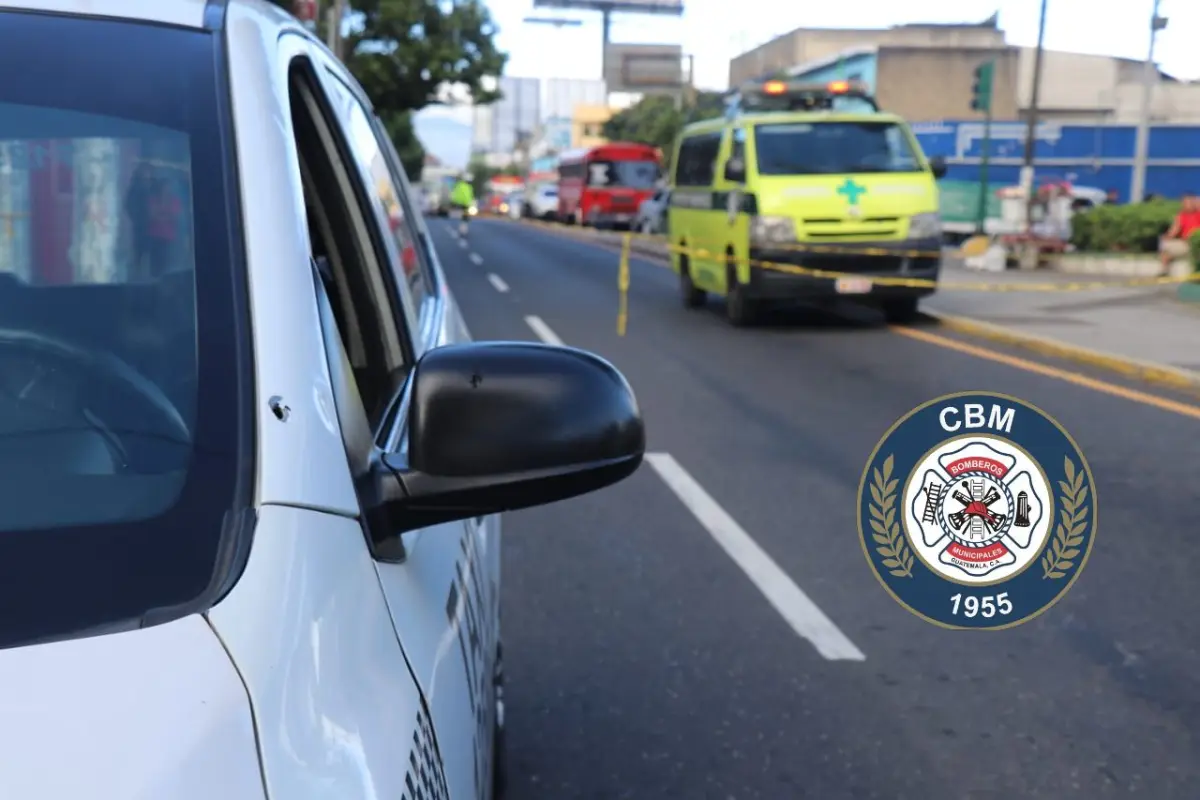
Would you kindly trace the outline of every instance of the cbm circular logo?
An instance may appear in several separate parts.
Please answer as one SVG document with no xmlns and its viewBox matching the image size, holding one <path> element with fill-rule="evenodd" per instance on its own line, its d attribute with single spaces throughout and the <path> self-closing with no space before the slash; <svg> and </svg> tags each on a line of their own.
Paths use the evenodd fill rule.
<svg viewBox="0 0 1200 800">
<path fill-rule="evenodd" d="M 947 395 L 921 405 L 895 423 L 871 454 L 859 490 L 859 528 L 867 559 L 888 593 L 904 607 L 931 623 L 953 629 L 1003 629 L 1028 621 L 1057 602 L 1077 579 L 1090 554 L 1096 528 L 1096 502 L 1091 470 L 1078 446 L 1059 423 L 1037 407 L 1013 397 L 984 391 Z"/>
</svg>

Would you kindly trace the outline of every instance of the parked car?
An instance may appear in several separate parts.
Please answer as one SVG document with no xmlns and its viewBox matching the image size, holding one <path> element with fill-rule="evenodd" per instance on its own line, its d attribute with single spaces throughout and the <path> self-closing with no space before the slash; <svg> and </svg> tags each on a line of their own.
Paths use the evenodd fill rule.
<svg viewBox="0 0 1200 800">
<path fill-rule="evenodd" d="M 558 205 L 558 187 L 553 184 L 543 184 L 536 189 L 529 198 L 524 210 L 525 215 L 532 218 L 549 221 L 557 219 Z"/>
<path fill-rule="evenodd" d="M 634 230 L 647 234 L 657 234 L 665 232 L 666 212 L 670 202 L 671 191 L 667 188 L 660 188 L 652 195 L 641 203 L 634 220 Z"/>
<path fill-rule="evenodd" d="M 0 796 L 7 798 L 258 800 L 490 797 L 504 787 L 499 573 L 502 511 L 557 501 L 623 480 L 642 460 L 645 436 L 633 391 L 611 364 L 585 351 L 525 342 L 471 342 L 395 150 L 363 90 L 339 60 L 293 16 L 262 0 L 26 0 L 0 10 L 0 69 L 22 78 L 0 84 L 6 165 L 0 183 L 18 240 L 0 277 L 0 384 L 25 388 L 5 395 L 0 424 L 0 561 L 6 568 L 0 587 Z M 170 215 L 176 235 L 150 244 L 119 231 L 151 205 Z"/>
</svg>

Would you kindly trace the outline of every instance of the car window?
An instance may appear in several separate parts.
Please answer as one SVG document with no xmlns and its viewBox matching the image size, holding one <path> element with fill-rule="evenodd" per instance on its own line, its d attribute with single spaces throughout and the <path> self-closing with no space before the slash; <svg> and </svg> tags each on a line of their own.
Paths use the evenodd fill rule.
<svg viewBox="0 0 1200 800">
<path fill-rule="evenodd" d="M 330 74 L 331 79 L 325 84 L 330 91 L 332 101 L 338 106 L 347 127 L 348 142 L 358 162 L 365 170 L 382 219 L 394 241 L 395 255 L 392 266 L 398 281 L 402 280 L 412 303 L 411 318 L 417 319 L 423 304 L 430 296 L 415 230 L 402 202 L 401 190 L 393 176 L 385 152 L 376 137 L 370 114 L 337 76 Z"/>
<path fill-rule="evenodd" d="M 233 507 L 236 480 L 253 452 L 240 452 L 243 407 L 239 404 L 245 320 L 236 316 L 237 252 L 231 233 L 230 172 L 222 152 L 230 146 L 219 109 L 218 44 L 212 34 L 161 26 L 36 14 L 5 13 L 0 69 L 22 79 L 0 81 L 0 446 L 0 608 L 0 647 L 25 639 L 59 635 L 188 603 L 203 594 L 212 579 L 226 516 Z"/>
<path fill-rule="evenodd" d="M 321 268 L 343 346 L 349 360 L 362 410 L 373 429 L 378 429 L 413 363 L 408 324 L 411 312 L 397 268 L 396 242 L 388 231 L 383 203 L 355 157 L 354 133 L 340 128 L 333 105 L 307 59 L 298 59 L 289 69 L 292 115 L 314 256 Z"/>
</svg>

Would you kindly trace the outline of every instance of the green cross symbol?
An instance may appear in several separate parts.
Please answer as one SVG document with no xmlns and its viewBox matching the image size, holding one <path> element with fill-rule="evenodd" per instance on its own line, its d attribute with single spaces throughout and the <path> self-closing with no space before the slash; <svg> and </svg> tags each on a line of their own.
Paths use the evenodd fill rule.
<svg viewBox="0 0 1200 800">
<path fill-rule="evenodd" d="M 845 196 L 850 206 L 857 205 L 859 197 L 867 192 L 866 187 L 855 183 L 852 179 L 848 179 L 841 187 L 837 189 L 837 193 Z"/>
</svg>

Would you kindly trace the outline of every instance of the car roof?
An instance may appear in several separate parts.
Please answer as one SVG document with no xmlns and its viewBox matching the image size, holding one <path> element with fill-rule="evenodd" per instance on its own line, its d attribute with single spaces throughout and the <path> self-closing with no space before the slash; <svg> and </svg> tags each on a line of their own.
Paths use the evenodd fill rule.
<svg viewBox="0 0 1200 800">
<path fill-rule="evenodd" d="M 259 10 L 271 9 L 277 13 L 281 22 L 291 20 L 290 15 L 277 7 L 262 0 L 11 0 L 0 5 L 0 12 L 11 11 L 28 11 L 67 15 L 125 19 L 199 29 L 213 26 L 213 14 L 220 20 L 226 6 L 232 4 L 253 6 Z"/>
</svg>

